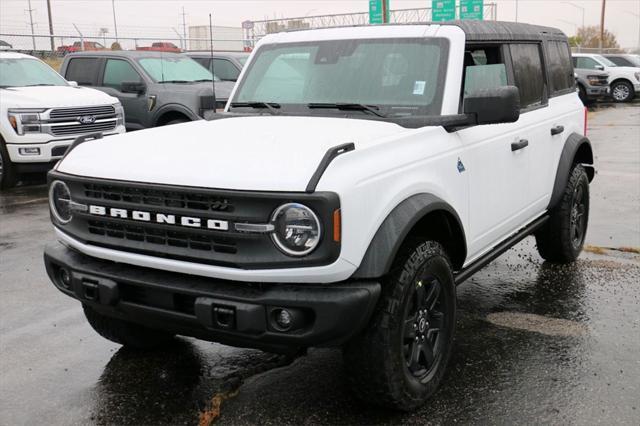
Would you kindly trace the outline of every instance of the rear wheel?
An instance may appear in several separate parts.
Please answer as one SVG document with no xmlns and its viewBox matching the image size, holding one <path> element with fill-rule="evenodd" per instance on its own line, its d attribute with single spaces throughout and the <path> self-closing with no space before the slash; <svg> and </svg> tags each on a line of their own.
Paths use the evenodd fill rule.
<svg viewBox="0 0 640 426">
<path fill-rule="evenodd" d="M 441 245 L 435 242 L 429 241 L 408 245 L 385 282 L 378 308 L 366 330 L 360 335 L 352 339 L 344 348 L 344 355 L 350 383 L 355 395 L 364 401 L 403 410 L 412 410 L 422 405 L 436 390 L 443 377 L 451 352 L 455 324 L 456 308 L 455 286 L 449 261 Z"/>
<path fill-rule="evenodd" d="M 89 323 L 96 332 L 106 339 L 125 346 L 138 349 L 147 349 L 169 345 L 173 340 L 173 335 L 169 333 L 152 329 L 147 327 L 102 315 L 87 305 L 83 305 L 84 313 Z"/>
<path fill-rule="evenodd" d="M 14 165 L 11 161 L 8 154 L 5 144 L 0 140 L 0 189 L 7 189 L 12 187 L 16 184 L 17 176 Z"/>
<path fill-rule="evenodd" d="M 574 165 L 562 198 L 558 206 L 552 210 L 549 219 L 542 229 L 536 233 L 536 242 L 539 253 L 545 260 L 560 263 L 570 263 L 577 259 L 583 248 L 588 225 L 589 207 L 589 180 L 582 165 Z"/>
<path fill-rule="evenodd" d="M 634 89 L 631 83 L 627 81 L 623 80 L 615 81 L 611 86 L 611 95 L 615 102 L 628 102 L 632 100 L 634 96 Z"/>
</svg>

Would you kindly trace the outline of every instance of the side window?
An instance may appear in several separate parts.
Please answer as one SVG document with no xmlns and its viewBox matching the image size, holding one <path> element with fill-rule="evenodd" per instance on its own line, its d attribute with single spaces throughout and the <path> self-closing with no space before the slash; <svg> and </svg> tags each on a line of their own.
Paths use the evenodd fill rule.
<svg viewBox="0 0 640 426">
<path fill-rule="evenodd" d="M 545 77 L 543 71 L 540 50 L 540 45 L 531 43 L 533 44 L 510 44 L 510 50 L 514 72 L 515 84 L 519 88 L 521 109 L 525 109 L 529 107 L 543 104 L 545 100 Z"/>
<path fill-rule="evenodd" d="M 79 85 L 88 86 L 94 86 L 96 81 L 99 70 L 100 59 L 95 58 L 75 58 L 70 60 L 65 73 L 65 79 L 72 81 L 76 81 Z"/>
<path fill-rule="evenodd" d="M 225 59 L 215 59 L 214 57 L 213 63 L 215 74 L 219 79 L 227 81 L 236 81 L 239 75 L 238 69 L 229 61 Z"/>
<path fill-rule="evenodd" d="M 574 77 L 572 64 L 570 58 L 568 45 L 564 42 L 551 41 L 547 44 L 548 48 L 549 61 L 548 68 L 550 79 L 551 89 L 554 94 L 568 91 L 574 87 Z"/>
<path fill-rule="evenodd" d="M 599 65 L 595 60 L 589 57 L 577 57 L 576 60 L 576 68 L 585 69 L 597 69 L 596 66 Z"/>
<path fill-rule="evenodd" d="M 103 86 L 107 87 L 111 87 L 119 90 L 123 82 L 141 82 L 140 76 L 130 63 L 124 60 L 114 59 L 107 59 L 103 80 Z"/>
<path fill-rule="evenodd" d="M 619 57 L 613 56 L 611 57 L 607 57 L 607 58 L 618 66 L 632 67 L 636 67 L 635 66 L 632 62 L 627 59 L 623 57 Z"/>
<path fill-rule="evenodd" d="M 466 48 L 464 59 L 464 65 L 463 96 L 478 90 L 501 87 L 507 85 L 507 73 L 503 55 L 500 46 L 492 46 L 482 47 L 475 46 Z"/>
<path fill-rule="evenodd" d="M 193 58 L 194 60 L 205 68 L 208 68 L 209 66 L 210 58 Z"/>
</svg>

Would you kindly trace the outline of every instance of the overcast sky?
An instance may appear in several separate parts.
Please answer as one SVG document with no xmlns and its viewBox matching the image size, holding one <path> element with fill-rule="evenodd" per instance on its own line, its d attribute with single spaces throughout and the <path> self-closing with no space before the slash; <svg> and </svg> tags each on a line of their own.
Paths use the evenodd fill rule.
<svg viewBox="0 0 640 426">
<path fill-rule="evenodd" d="M 241 21 L 337 13 L 363 12 L 368 10 L 368 0 L 194 0 L 187 1 L 170 0 L 115 0 L 119 35 L 142 36 L 153 27 L 169 29 L 173 27 L 179 30 L 182 23 L 181 8 L 185 8 L 187 26 L 208 24 L 208 13 L 213 12 L 215 26 L 240 26 Z M 113 34 L 113 20 L 110 0 L 51 0 L 55 32 L 73 33 L 73 22 L 84 31 L 92 31 L 95 36 L 99 27 L 107 27 Z M 518 0 L 518 21 L 534 23 L 557 27 L 571 35 L 582 22 L 582 11 L 561 0 Z M 614 33 L 623 47 L 635 47 L 639 44 L 640 18 L 640 0 L 607 0 L 606 28 Z M 29 32 L 28 0 L 0 0 L 0 33 Z M 585 8 L 585 25 L 599 25 L 601 0 L 573 0 L 573 4 Z M 46 0 L 30 0 L 37 33 L 47 33 Z M 514 21 L 516 16 L 516 0 L 496 0 L 499 20 Z M 391 9 L 428 7 L 431 0 L 391 0 Z M 485 0 L 485 4 L 492 2 Z"/>
</svg>

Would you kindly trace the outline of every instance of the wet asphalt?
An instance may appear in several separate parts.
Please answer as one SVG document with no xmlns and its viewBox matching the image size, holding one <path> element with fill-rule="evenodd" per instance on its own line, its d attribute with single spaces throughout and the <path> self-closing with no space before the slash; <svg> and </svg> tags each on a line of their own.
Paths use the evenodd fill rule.
<svg viewBox="0 0 640 426">
<path fill-rule="evenodd" d="M 0 425 L 35 424 L 207 424 L 214 420 L 220 424 L 531 424 L 640 424 L 640 255 L 628 249 L 640 248 L 640 105 L 602 106 L 589 113 L 590 133 L 596 156 L 598 174 L 591 187 L 591 214 L 587 249 L 575 265 L 557 266 L 543 262 L 529 237 L 458 288 L 459 315 L 453 356 L 440 391 L 421 409 L 411 415 L 383 410 L 358 402 L 347 388 L 339 349 L 311 349 L 307 355 L 293 359 L 253 350 L 239 349 L 191 339 L 179 339 L 174 347 L 162 351 L 138 352 L 126 350 L 97 336 L 84 320 L 79 303 L 57 292 L 48 281 L 42 262 L 42 247 L 54 238 L 47 211 L 46 192 L 41 177 L 0 196 Z"/>
</svg>

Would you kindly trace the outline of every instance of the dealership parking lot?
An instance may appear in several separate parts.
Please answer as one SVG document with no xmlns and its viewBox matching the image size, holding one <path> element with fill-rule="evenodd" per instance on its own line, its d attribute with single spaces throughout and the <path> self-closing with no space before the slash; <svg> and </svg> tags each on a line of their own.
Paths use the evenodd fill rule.
<svg viewBox="0 0 640 426">
<path fill-rule="evenodd" d="M 458 288 L 460 312 L 453 358 L 442 388 L 423 409 L 408 415 L 363 406 L 347 391 L 339 349 L 310 350 L 308 355 L 296 359 L 183 338 L 170 350 L 139 353 L 124 349 L 99 337 L 87 324 L 78 303 L 56 291 L 47 278 L 42 261 L 42 246 L 54 238 L 48 215 L 45 186 L 37 180 L 0 196 L 0 424 L 31 424 L 45 422 L 59 424 L 192 424 L 214 420 L 222 424 L 413 423 L 469 423 L 640 424 L 640 244 L 640 105 L 603 105 L 589 113 L 590 135 L 594 148 L 598 173 L 591 187 L 592 204 L 587 250 L 575 265 L 560 267 L 541 262 L 530 237 Z"/>
</svg>

